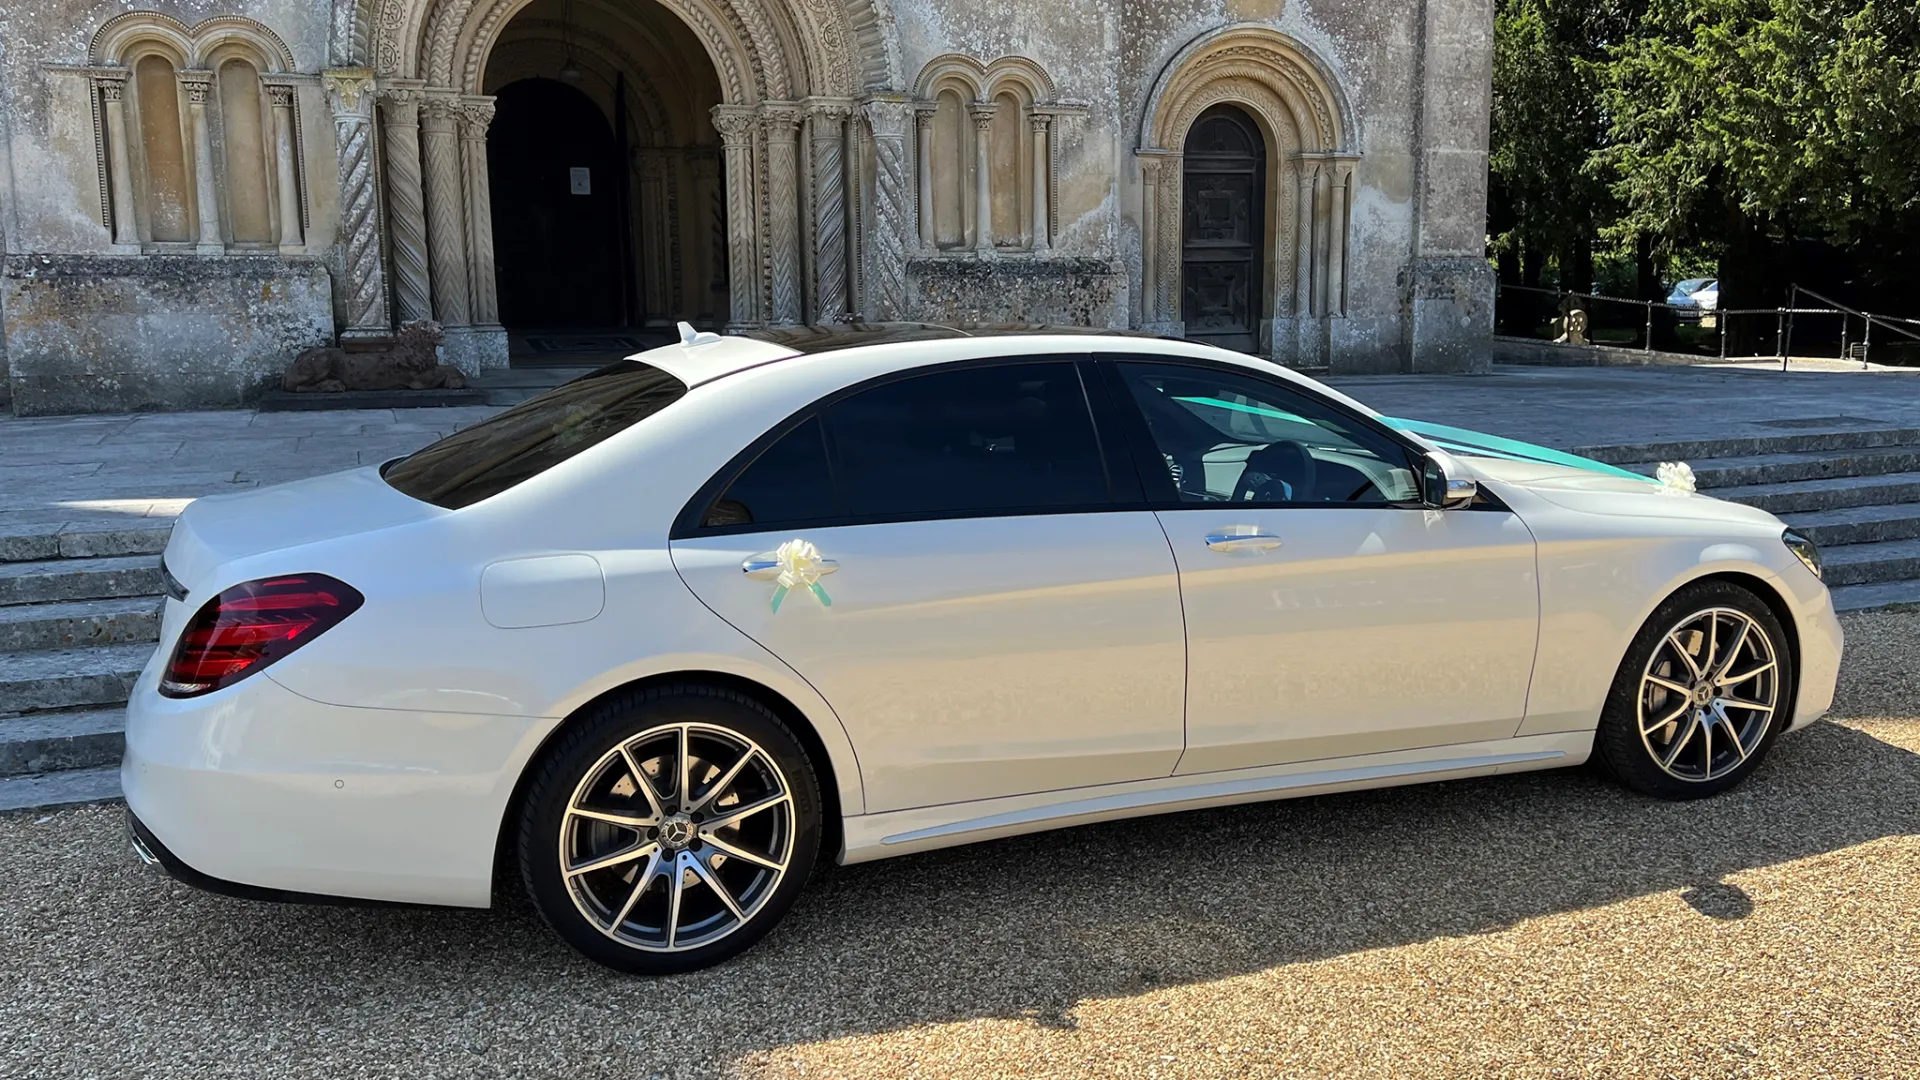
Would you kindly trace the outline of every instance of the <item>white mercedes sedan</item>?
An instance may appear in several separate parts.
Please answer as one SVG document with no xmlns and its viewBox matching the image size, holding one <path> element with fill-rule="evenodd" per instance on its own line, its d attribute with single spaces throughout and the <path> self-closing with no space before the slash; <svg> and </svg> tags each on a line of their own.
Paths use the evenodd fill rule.
<svg viewBox="0 0 1920 1080">
<path fill-rule="evenodd" d="M 163 555 L 169 593 L 159 651 L 131 694 L 123 780 L 136 852 L 186 882 L 245 896 L 487 906 L 515 873 L 558 935 L 596 961 L 639 974 L 696 970 L 746 950 L 781 918 L 821 859 L 852 863 L 1070 825 L 1224 804 L 1595 763 L 1630 789 L 1664 799 L 1720 793 L 1753 772 L 1775 738 L 1829 707 L 1843 644 L 1814 547 L 1767 513 L 1693 494 L 1682 466 L 1655 480 L 1523 443 L 1381 417 L 1346 396 L 1271 363 L 1205 346 L 1123 335 L 893 325 L 776 331 L 723 339 L 700 333 L 600 370 L 388 464 L 192 503 Z"/>
</svg>

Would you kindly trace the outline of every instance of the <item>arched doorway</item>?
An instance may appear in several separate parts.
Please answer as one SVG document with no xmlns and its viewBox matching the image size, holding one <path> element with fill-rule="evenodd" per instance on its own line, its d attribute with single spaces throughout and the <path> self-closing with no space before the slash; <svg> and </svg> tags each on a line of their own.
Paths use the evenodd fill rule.
<svg viewBox="0 0 1920 1080">
<path fill-rule="evenodd" d="M 618 186 L 626 182 L 613 129 L 595 102 L 574 87 L 553 79 L 529 78 L 499 88 L 494 119 L 488 134 L 488 155 L 500 318 L 508 329 L 557 329 L 615 327 L 626 321 L 623 309 L 632 267 L 621 249 L 626 207 Z"/>
<path fill-rule="evenodd" d="M 1207 110 L 1195 121 L 1184 143 L 1183 170 L 1181 311 L 1188 338 L 1243 352 L 1257 352 L 1263 311 L 1267 197 L 1266 147 L 1260 130 L 1245 110 L 1223 103 Z"/>
</svg>

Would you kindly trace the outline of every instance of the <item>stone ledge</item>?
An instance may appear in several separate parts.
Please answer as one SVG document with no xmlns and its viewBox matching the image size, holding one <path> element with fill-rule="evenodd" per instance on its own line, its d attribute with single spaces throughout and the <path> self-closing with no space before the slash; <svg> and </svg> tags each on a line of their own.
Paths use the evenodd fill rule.
<svg viewBox="0 0 1920 1080">
<path fill-rule="evenodd" d="M 297 393 L 276 389 L 261 392 L 255 407 L 261 412 L 390 409 L 488 405 L 487 390 L 480 388 L 466 388 L 457 390 L 443 389 L 413 390 L 320 392 Z"/>
<path fill-rule="evenodd" d="M 1528 366 L 1567 367 L 1640 366 L 1716 366 L 1730 362 L 1716 357 L 1595 344 L 1579 345 L 1497 335 L 1492 338 L 1492 355 L 1495 363 Z"/>
</svg>

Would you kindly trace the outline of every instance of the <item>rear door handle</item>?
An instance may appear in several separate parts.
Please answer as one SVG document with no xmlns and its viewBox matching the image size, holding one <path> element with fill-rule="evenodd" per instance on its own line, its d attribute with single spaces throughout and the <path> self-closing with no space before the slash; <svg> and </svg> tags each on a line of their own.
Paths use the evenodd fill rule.
<svg viewBox="0 0 1920 1080">
<path fill-rule="evenodd" d="M 1205 541 L 1209 549 L 1225 552 L 1269 551 L 1279 548 L 1282 544 L 1281 538 L 1275 534 L 1256 532 L 1236 533 L 1216 533 L 1206 536 Z"/>
</svg>

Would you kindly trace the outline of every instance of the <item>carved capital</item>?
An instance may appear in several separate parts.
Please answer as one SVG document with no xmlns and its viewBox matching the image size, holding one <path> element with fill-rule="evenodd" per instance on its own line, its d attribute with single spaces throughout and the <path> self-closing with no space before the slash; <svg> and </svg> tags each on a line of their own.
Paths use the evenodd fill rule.
<svg viewBox="0 0 1920 1080">
<path fill-rule="evenodd" d="M 712 121 L 728 147 L 749 146 L 756 126 L 755 112 L 750 106 L 720 105 L 712 109 Z"/>
<path fill-rule="evenodd" d="M 494 99 L 490 97 L 464 97 L 459 100 L 458 116 L 462 138 L 470 140 L 484 140 L 496 110 Z"/>
<path fill-rule="evenodd" d="M 184 70 L 177 73 L 178 84 L 190 105 L 205 105 L 212 88 L 213 75 L 212 71 Z"/>
<path fill-rule="evenodd" d="M 776 101 L 762 103 L 759 110 L 760 119 L 770 135 L 783 134 L 791 135 L 797 128 L 803 116 L 800 105 L 796 102 Z"/>
<path fill-rule="evenodd" d="M 412 127 L 419 124 L 422 95 L 418 90 L 409 88 L 383 88 L 380 93 L 382 108 L 388 123 Z"/>
<path fill-rule="evenodd" d="M 852 113 L 852 103 L 849 99 L 826 98 L 811 98 L 802 102 L 806 116 L 820 124 L 828 124 L 845 121 Z"/>
<path fill-rule="evenodd" d="M 93 79 L 94 85 L 104 100 L 110 103 L 122 101 L 127 80 L 125 75 L 110 75 L 96 74 Z"/>
<path fill-rule="evenodd" d="M 904 139 L 909 132 L 914 111 L 913 103 L 903 97 L 889 97 L 869 99 L 862 107 L 862 111 L 870 126 L 876 139 Z"/>
<path fill-rule="evenodd" d="M 1028 121 L 1031 131 L 1035 134 L 1045 134 L 1052 127 L 1053 118 L 1050 114 L 1036 113 L 1029 114 Z"/>
<path fill-rule="evenodd" d="M 295 91 L 292 86 L 271 84 L 266 87 L 271 106 L 277 109 L 293 109 L 295 98 Z"/>
<path fill-rule="evenodd" d="M 323 85 L 336 115 L 347 114 L 365 115 L 365 109 L 370 106 L 374 82 L 374 75 L 370 68 L 335 68 L 322 72 Z"/>
<path fill-rule="evenodd" d="M 993 102 L 973 102 L 968 105 L 968 112 L 977 130 L 985 133 L 990 127 L 998 111 L 998 105 Z"/>
<path fill-rule="evenodd" d="M 453 131 L 455 120 L 460 108 L 457 99 L 450 95 L 442 93 L 428 93 L 420 104 L 420 123 L 423 131 L 434 133 L 448 133 Z"/>
</svg>

